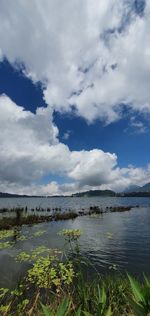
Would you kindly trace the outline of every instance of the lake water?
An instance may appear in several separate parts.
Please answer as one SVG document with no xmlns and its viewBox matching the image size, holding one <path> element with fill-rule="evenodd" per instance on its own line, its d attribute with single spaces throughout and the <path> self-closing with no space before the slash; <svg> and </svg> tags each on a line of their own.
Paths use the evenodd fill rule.
<svg viewBox="0 0 150 316">
<path fill-rule="evenodd" d="M 150 198 L 97 198 L 92 198 L 33 198 L 21 199 L 16 198 L 10 199 L 0 199 L 0 208 L 5 207 L 27 206 L 29 209 L 37 207 L 60 207 L 64 210 L 69 209 L 77 210 L 89 208 L 90 206 L 97 205 L 101 207 L 123 205 L 138 205 L 141 207 L 136 207 L 129 211 L 119 213 L 106 213 L 96 217 L 92 216 L 87 216 L 79 217 L 74 220 L 52 222 L 35 225 L 31 227 L 25 226 L 20 229 L 20 235 L 32 236 L 36 231 L 43 230 L 47 231 L 41 237 L 33 237 L 23 241 L 16 240 L 12 248 L 0 250 L 0 287 L 13 286 L 23 273 L 26 268 L 26 264 L 15 263 L 15 256 L 21 251 L 28 251 L 42 245 L 52 248 L 57 248 L 62 250 L 64 246 L 64 239 L 57 234 L 63 229 L 80 229 L 84 232 L 80 239 L 81 252 L 95 267 L 101 273 L 113 271 L 114 264 L 118 272 L 123 272 L 128 271 L 136 275 L 140 275 L 144 272 L 150 274 L 149 265 L 150 267 Z"/>
<path fill-rule="evenodd" d="M 0 208 L 26 207 L 27 205 L 28 210 L 38 207 L 43 208 L 60 208 L 63 210 L 80 210 L 83 208 L 88 208 L 91 206 L 96 205 L 101 207 L 114 206 L 127 205 L 131 205 L 150 206 L 150 198 L 146 197 L 135 197 L 126 198 L 120 197 L 89 197 L 91 198 L 85 197 L 80 198 L 72 197 L 62 197 L 58 198 L 0 198 Z"/>
</svg>

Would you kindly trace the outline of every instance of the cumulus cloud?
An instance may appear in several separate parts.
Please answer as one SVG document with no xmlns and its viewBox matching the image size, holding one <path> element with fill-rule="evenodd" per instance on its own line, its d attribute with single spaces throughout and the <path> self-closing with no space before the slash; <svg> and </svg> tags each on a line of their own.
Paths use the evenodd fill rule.
<svg viewBox="0 0 150 316">
<path fill-rule="evenodd" d="M 125 168 L 119 168 L 117 162 L 117 156 L 113 153 L 105 152 L 99 149 L 76 151 L 70 151 L 69 148 L 58 140 L 58 130 L 53 121 L 51 108 L 38 108 L 35 114 L 25 110 L 23 107 L 17 105 L 9 98 L 5 94 L 0 97 L 0 191 L 6 191 L 24 194 L 41 194 L 45 195 L 52 194 L 69 194 L 78 190 L 101 188 L 122 189 L 133 183 L 143 184 L 147 181 L 150 175 L 150 166 L 146 169 L 136 168 L 132 166 Z M 44 185 L 35 184 L 46 174 L 57 175 L 67 178 L 66 183 L 59 185 L 56 180 Z"/>
<path fill-rule="evenodd" d="M 65 145 L 59 143 L 57 138 L 58 134 L 58 129 L 52 121 L 52 112 L 50 107 L 37 109 L 36 114 L 34 114 L 29 111 L 25 111 L 22 107 L 18 106 L 7 97 L 4 95 L 0 97 L 0 172 L 1 180 L 7 180 L 11 182 L 29 183 L 31 180 L 33 181 L 43 176 L 46 172 L 50 171 L 55 172 L 56 170 L 61 173 L 64 168 L 64 160 L 68 160 L 69 150 Z M 59 156 L 61 152 L 63 156 Z"/>
<path fill-rule="evenodd" d="M 62 4 L 62 0 L 25 1 L 21 0 L 11 1 L 0 0 L 0 58 L 6 58 L 17 67 L 21 66 L 25 74 L 33 80 L 42 82 L 46 102 L 54 109 L 60 111 L 71 111 L 73 106 L 78 114 L 90 122 L 98 118 L 103 120 L 107 123 L 117 120 L 122 116 L 122 106 L 126 105 L 134 110 L 149 113 L 150 109 L 150 91 L 149 87 L 150 77 L 150 43 L 149 39 L 150 19 L 150 6 L 149 1 L 115 0 L 67 0 Z"/>
<path fill-rule="evenodd" d="M 90 176 L 88 180 L 87 172 L 89 167 L 92 168 L 93 178 L 96 172 L 96 167 L 101 166 L 97 173 L 99 177 L 99 181 L 104 181 L 106 172 L 105 164 L 109 165 L 110 169 L 114 167 L 116 158 L 114 154 L 105 153 L 100 150 L 85 151 L 75 152 L 71 152 L 67 146 L 58 141 L 58 130 L 53 121 L 50 107 L 37 109 L 36 114 L 24 110 L 24 108 L 17 105 L 6 96 L 2 95 L 0 98 L 0 179 L 9 183 L 19 183 L 23 185 L 28 185 L 48 173 L 66 175 L 71 178 L 80 182 L 87 182 L 87 184 L 95 180 Z"/>
<path fill-rule="evenodd" d="M 69 174 L 70 177 L 78 181 L 82 185 L 87 185 L 96 186 L 102 184 L 108 183 L 111 179 L 111 173 L 117 163 L 117 158 L 115 154 L 106 153 L 101 150 L 97 149 L 93 149 L 95 150 L 88 151 L 72 152 L 71 156 L 74 161 L 77 162 L 75 166 L 71 171 Z"/>
</svg>

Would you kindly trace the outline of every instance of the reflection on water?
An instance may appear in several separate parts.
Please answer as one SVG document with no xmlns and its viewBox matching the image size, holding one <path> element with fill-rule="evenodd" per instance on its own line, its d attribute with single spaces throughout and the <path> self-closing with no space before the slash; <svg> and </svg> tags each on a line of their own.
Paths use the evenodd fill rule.
<svg viewBox="0 0 150 316">
<path fill-rule="evenodd" d="M 80 229 L 84 232 L 80 240 L 82 254 L 91 261 L 100 272 L 107 272 L 116 269 L 122 272 L 127 270 L 132 273 L 137 275 L 143 272 L 149 274 L 150 254 L 150 207 L 138 207 L 140 208 L 135 208 L 128 212 L 118 213 L 107 213 L 97 216 L 98 217 L 92 216 L 79 217 L 74 220 L 52 222 L 39 224 L 31 227 L 25 226 L 19 229 L 14 228 L 13 235 L 10 239 L 13 243 L 13 248 L 3 249 L 0 252 L 0 286 L 10 286 L 19 279 L 26 268 L 26 264 L 16 263 L 14 259 L 19 252 L 32 250 L 39 246 L 43 245 L 50 248 L 56 248 L 63 249 L 64 243 L 64 239 L 57 233 L 63 229 Z M 46 231 L 41 235 L 35 234 L 40 230 Z M 133 205 L 133 201 L 129 200 L 128 203 Z M 139 204 L 136 198 L 135 204 Z M 121 205 L 119 200 L 117 205 Z M 93 204 L 98 205 L 95 201 Z M 141 204 L 144 204 L 143 199 Z M 89 205 L 92 205 L 91 200 Z M 147 199 L 148 204 L 149 199 Z"/>
</svg>

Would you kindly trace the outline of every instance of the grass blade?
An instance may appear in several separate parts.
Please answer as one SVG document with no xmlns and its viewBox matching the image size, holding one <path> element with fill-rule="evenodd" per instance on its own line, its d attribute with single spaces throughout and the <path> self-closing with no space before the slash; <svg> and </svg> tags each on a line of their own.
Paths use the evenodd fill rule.
<svg viewBox="0 0 150 316">
<path fill-rule="evenodd" d="M 150 288 L 150 279 L 148 279 L 145 275 L 144 273 L 144 279 L 147 286 L 148 287 Z"/>
<path fill-rule="evenodd" d="M 143 307 L 139 305 L 135 302 L 133 301 L 129 301 L 132 308 L 136 316 L 147 316 L 147 312 L 145 312 Z"/>
<path fill-rule="evenodd" d="M 132 290 L 133 296 L 134 294 L 135 301 L 140 302 L 146 303 L 145 302 L 145 301 L 142 291 L 142 289 L 139 284 L 134 278 L 129 275 L 128 276 Z"/>
<path fill-rule="evenodd" d="M 69 308 L 69 306 L 71 302 L 69 299 L 65 298 L 60 305 L 56 314 L 56 316 L 65 316 L 66 315 Z"/>
<path fill-rule="evenodd" d="M 105 314 L 105 316 L 112 316 L 111 307 L 109 307 Z"/>
<path fill-rule="evenodd" d="M 101 302 L 103 309 L 104 309 L 106 302 L 106 294 L 104 286 L 103 286 L 101 290 Z"/>
<path fill-rule="evenodd" d="M 44 315 L 45 316 L 54 316 L 54 314 L 52 313 L 48 307 L 42 304 L 41 304 Z"/>
<path fill-rule="evenodd" d="M 85 311 L 83 312 L 85 316 L 92 316 L 89 312 Z"/>
<path fill-rule="evenodd" d="M 74 316 L 81 316 L 81 305 L 75 313 Z"/>
</svg>

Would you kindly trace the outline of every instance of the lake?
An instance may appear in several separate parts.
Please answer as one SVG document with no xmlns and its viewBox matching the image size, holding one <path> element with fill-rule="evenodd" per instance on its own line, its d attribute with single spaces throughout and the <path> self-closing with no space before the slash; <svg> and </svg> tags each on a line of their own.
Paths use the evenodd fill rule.
<svg viewBox="0 0 150 316">
<path fill-rule="evenodd" d="M 132 205 L 137 206 L 135 205 L 146 206 L 150 206 L 150 198 L 146 197 L 91 197 L 83 197 L 79 198 L 75 197 L 71 197 L 49 198 L 40 198 L 36 197 L 38 198 L 0 198 L 0 208 L 26 207 L 26 205 L 29 211 L 33 208 L 39 207 L 44 208 L 50 207 L 51 208 L 60 208 L 63 210 L 80 210 L 83 208 L 88 208 L 91 206 L 96 205 L 102 207 L 113 206 L 128 205 Z"/>
<path fill-rule="evenodd" d="M 20 206 L 25 207 L 26 205 L 29 209 L 39 207 L 45 208 L 50 207 L 50 208 L 61 207 L 62 210 L 77 210 L 89 208 L 91 206 L 96 205 L 104 208 L 108 206 L 133 205 L 140 207 L 134 207 L 131 211 L 112 213 L 106 213 L 96 216 L 87 216 L 79 217 L 74 220 L 63 221 L 44 223 L 32 226 L 23 226 L 18 234 L 30 237 L 26 240 L 18 240 L 14 238 L 15 242 L 11 249 L 4 249 L 0 250 L 0 287 L 13 286 L 27 268 L 26 264 L 17 263 L 14 259 L 19 252 L 32 250 L 37 247 L 43 245 L 47 247 L 54 248 L 63 249 L 64 245 L 64 239 L 57 233 L 63 229 L 81 229 L 83 233 L 80 239 L 80 245 L 82 254 L 92 263 L 99 272 L 103 273 L 113 271 L 117 269 L 118 273 L 128 271 L 136 275 L 141 275 L 142 272 L 149 273 L 150 257 L 150 198 L 101 198 L 91 197 L 93 198 L 64 198 L 10 198 L 0 199 L 0 208 L 6 207 L 10 208 Z M 34 233 L 40 230 L 46 230 L 42 236 L 33 237 Z"/>
</svg>

